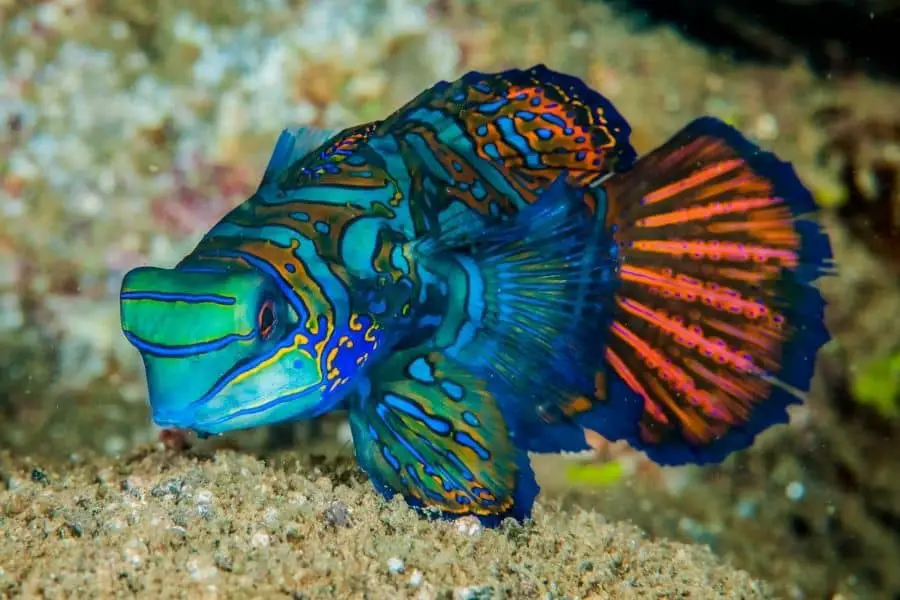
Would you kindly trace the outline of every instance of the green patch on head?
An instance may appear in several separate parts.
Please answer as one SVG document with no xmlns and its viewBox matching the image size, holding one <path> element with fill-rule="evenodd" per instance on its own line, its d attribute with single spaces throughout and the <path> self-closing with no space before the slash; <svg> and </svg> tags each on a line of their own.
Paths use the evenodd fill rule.
<svg viewBox="0 0 900 600">
<path fill-rule="evenodd" d="M 150 404 L 157 424 L 214 433 L 278 422 L 309 410 L 323 378 L 319 358 L 304 345 L 305 337 L 297 332 L 298 316 L 282 289 L 267 275 L 251 269 L 236 272 L 146 268 L 138 268 L 125 275 L 120 296 L 122 330 L 127 339 L 140 351 L 146 371 Z"/>
</svg>

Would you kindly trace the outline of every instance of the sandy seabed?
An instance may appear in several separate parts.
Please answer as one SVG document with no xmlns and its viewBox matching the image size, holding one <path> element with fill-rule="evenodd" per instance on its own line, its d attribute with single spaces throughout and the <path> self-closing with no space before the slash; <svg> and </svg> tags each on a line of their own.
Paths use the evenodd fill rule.
<svg viewBox="0 0 900 600">
<path fill-rule="evenodd" d="M 428 598 L 767 598 L 766 586 L 720 561 L 705 547 L 647 540 L 640 530 L 587 511 L 562 512 L 552 505 L 536 507 L 534 522 L 521 526 L 508 522 L 496 530 L 482 529 L 475 521 L 427 521 L 408 509 L 402 500 L 384 501 L 350 464 L 335 461 L 309 467 L 289 457 L 268 463 L 251 456 L 223 450 L 203 457 L 146 447 L 117 459 L 99 459 L 61 467 L 58 472 L 0 454 L 0 595 L 8 597 L 87 598 Z"/>
</svg>

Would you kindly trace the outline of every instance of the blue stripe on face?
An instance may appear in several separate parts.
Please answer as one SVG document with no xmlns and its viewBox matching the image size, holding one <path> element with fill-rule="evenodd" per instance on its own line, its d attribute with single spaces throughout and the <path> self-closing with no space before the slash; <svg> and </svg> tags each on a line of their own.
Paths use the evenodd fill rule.
<svg viewBox="0 0 900 600">
<path fill-rule="evenodd" d="M 269 412 L 274 408 L 306 397 L 315 395 L 317 390 L 310 388 L 303 391 L 280 396 L 269 402 L 255 406 L 253 406 L 225 414 L 217 419 L 211 420 L 203 423 L 203 427 L 211 429 L 223 423 L 236 420 L 242 417 Z M 318 412 L 317 406 L 313 406 L 310 410 L 296 413 L 291 417 L 297 419 L 310 418 L 315 416 Z M 192 408 L 201 403 L 195 401 L 189 406 Z"/>
<path fill-rule="evenodd" d="M 306 306 L 297 295 L 294 289 L 283 278 L 280 273 L 267 262 L 247 252 L 220 250 L 217 255 L 221 256 L 239 258 L 248 264 L 269 276 L 271 280 L 275 283 L 297 313 L 300 321 L 303 322 L 308 319 L 309 313 Z"/>
<path fill-rule="evenodd" d="M 136 292 L 122 292 L 119 297 L 123 300 L 152 300 L 168 302 L 203 303 L 212 303 L 224 305 L 234 305 L 236 302 L 235 298 L 231 297 L 214 294 L 195 294 L 171 292 L 154 292 L 144 291 Z"/>
<path fill-rule="evenodd" d="M 257 334 L 255 330 L 245 334 L 231 334 L 209 341 L 191 344 L 174 346 L 150 343 L 127 331 L 123 332 L 125 336 L 139 351 L 155 356 L 169 358 L 178 358 L 217 351 L 222 349 L 235 342 L 248 341 L 254 338 Z"/>
</svg>

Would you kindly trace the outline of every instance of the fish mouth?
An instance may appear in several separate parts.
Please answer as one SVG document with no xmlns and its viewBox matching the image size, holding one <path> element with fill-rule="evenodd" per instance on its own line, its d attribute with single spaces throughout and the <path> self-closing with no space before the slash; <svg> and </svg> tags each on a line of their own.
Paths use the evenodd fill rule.
<svg viewBox="0 0 900 600">
<path fill-rule="evenodd" d="M 208 394 L 187 404 L 181 403 L 177 406 L 160 402 L 152 411 L 152 420 L 159 427 L 186 430 L 203 435 L 218 435 L 233 431 L 274 424 L 285 420 L 306 419 L 312 418 L 334 408 L 335 400 L 325 405 L 319 401 L 306 402 L 307 398 L 318 400 L 317 389 L 313 384 L 289 394 L 258 397 L 254 395 L 254 402 L 246 401 L 230 396 L 222 397 Z"/>
<path fill-rule="evenodd" d="M 178 411 L 154 411 L 152 417 L 154 424 L 159 427 L 166 429 L 172 429 L 187 430 L 203 437 L 220 434 L 230 430 L 227 424 L 231 419 L 231 415 L 220 416 L 205 419 L 194 410 L 186 409 Z"/>
<path fill-rule="evenodd" d="M 164 428 L 187 429 L 195 429 L 196 424 L 193 417 L 193 411 L 185 410 L 154 410 L 152 413 L 152 419 L 155 425 Z"/>
<path fill-rule="evenodd" d="M 152 420 L 158 427 L 189 430 L 199 435 L 205 436 L 222 434 L 243 427 L 235 427 L 231 424 L 248 412 L 264 411 L 271 407 L 271 402 L 249 411 L 239 411 L 224 413 L 204 411 L 205 404 L 174 410 L 170 409 L 153 411 Z"/>
</svg>

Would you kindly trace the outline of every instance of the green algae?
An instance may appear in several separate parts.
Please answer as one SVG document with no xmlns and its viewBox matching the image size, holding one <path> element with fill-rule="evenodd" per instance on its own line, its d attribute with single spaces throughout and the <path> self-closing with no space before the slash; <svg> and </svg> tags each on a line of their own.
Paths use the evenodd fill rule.
<svg viewBox="0 0 900 600">
<path fill-rule="evenodd" d="M 853 382 L 853 396 L 860 403 L 873 409 L 883 416 L 890 418 L 900 417 L 900 352 L 871 360 L 857 369 Z"/>
<path fill-rule="evenodd" d="M 616 484 L 620 482 L 625 474 L 623 465 L 619 461 L 614 460 L 602 463 L 572 464 L 566 467 L 566 478 L 568 482 L 575 484 L 581 484 L 593 487 L 603 487 Z"/>
</svg>

